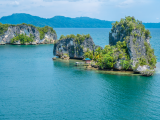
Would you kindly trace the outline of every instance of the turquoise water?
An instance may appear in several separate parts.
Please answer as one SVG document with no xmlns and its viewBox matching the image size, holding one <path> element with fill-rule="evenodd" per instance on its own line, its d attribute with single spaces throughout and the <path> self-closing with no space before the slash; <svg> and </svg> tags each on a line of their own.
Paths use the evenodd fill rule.
<svg viewBox="0 0 160 120">
<path fill-rule="evenodd" d="M 160 44 L 159 46 L 160 38 L 160 29 L 150 29 L 153 37 L 152 38 L 151 43 L 155 50 L 158 61 L 157 70 L 155 75 L 151 77 L 133 76 L 115 75 L 103 74 L 97 71 L 80 69 L 74 66 L 74 61 L 63 62 L 57 61 L 52 61 L 53 53 L 53 45 L 21 46 L 16 46 L 10 45 L 0 46 L 0 119 L 9 119 L 13 120 L 22 119 L 28 120 L 33 119 L 48 119 L 63 120 L 61 119 L 70 120 L 80 120 L 84 119 L 88 120 L 125 119 L 152 119 L 156 120 L 160 119 L 160 73 L 159 54 Z M 96 44 L 103 46 L 108 43 L 108 35 L 109 29 L 56 29 L 59 37 L 60 34 L 79 33 L 90 33 L 92 36 Z"/>
</svg>

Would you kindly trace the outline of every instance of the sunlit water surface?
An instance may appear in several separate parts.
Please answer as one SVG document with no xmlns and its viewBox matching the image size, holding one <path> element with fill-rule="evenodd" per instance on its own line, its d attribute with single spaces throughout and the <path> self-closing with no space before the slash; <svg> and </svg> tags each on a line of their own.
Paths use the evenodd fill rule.
<svg viewBox="0 0 160 120">
<path fill-rule="evenodd" d="M 155 76 L 149 77 L 136 76 L 114 75 L 106 74 L 92 70 L 81 69 L 74 66 L 74 60 L 61 62 L 59 61 L 52 61 L 53 53 L 53 45 L 21 46 L 16 46 L 10 45 L 0 46 L 0 119 L 12 119 L 10 120 L 27 119 L 32 120 L 39 119 L 72 120 L 91 119 L 89 120 L 124 119 L 145 120 L 152 119 L 156 120 L 160 119 L 160 53 L 159 55 L 160 47 L 160 29 L 150 29 L 152 35 L 151 44 L 154 47 L 158 62 Z M 65 29 L 56 29 L 59 38 L 61 34 L 67 35 L 68 34 L 86 34 L 90 33 L 95 43 L 103 47 L 108 43 L 108 34 L 111 29 L 79 29 L 75 28 Z"/>
</svg>

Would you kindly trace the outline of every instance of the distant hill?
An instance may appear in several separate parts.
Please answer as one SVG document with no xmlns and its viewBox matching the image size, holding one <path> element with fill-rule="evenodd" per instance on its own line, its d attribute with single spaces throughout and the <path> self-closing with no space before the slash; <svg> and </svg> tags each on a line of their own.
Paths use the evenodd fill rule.
<svg viewBox="0 0 160 120">
<path fill-rule="evenodd" d="M 42 27 L 47 25 L 56 28 L 110 28 L 112 27 L 111 23 L 115 22 L 113 21 L 108 21 L 102 20 L 86 17 L 82 17 L 72 18 L 61 16 L 56 16 L 52 18 L 47 18 L 49 19 L 39 17 L 37 16 L 33 16 L 29 14 L 21 13 L 17 13 L 9 16 L 5 16 L 0 19 L 0 22 L 4 24 L 6 23 L 11 24 L 22 24 L 20 23 L 32 24 L 36 26 Z M 160 28 L 160 23 L 144 23 L 145 27 L 148 28 Z"/>
<path fill-rule="evenodd" d="M 42 27 L 46 25 L 56 28 L 110 28 L 112 27 L 111 22 L 112 24 L 112 21 L 108 21 L 96 19 L 91 18 L 87 17 L 82 17 L 72 18 L 61 16 L 56 16 L 52 18 L 47 19 L 45 18 L 41 18 L 36 16 L 28 15 L 30 14 L 18 13 L 15 14 L 13 14 L 10 16 L 1 17 L 0 22 L 4 24 L 6 23 L 11 24 L 22 24 L 20 23 L 32 24 L 36 26 Z"/>
</svg>

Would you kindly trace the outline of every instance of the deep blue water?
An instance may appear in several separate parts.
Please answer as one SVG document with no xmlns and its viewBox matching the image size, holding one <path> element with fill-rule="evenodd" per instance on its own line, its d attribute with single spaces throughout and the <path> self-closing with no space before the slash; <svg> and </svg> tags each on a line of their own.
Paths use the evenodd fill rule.
<svg viewBox="0 0 160 120">
<path fill-rule="evenodd" d="M 72 120 L 80 120 L 84 119 L 89 120 L 124 119 L 145 120 L 152 119 L 156 120 L 160 119 L 160 54 L 159 55 L 160 48 L 160 29 L 150 29 L 152 35 L 151 44 L 155 51 L 158 61 L 157 70 L 155 75 L 151 77 L 134 76 L 114 75 L 106 74 L 91 70 L 86 70 L 77 68 L 73 65 L 73 61 L 66 62 L 52 61 L 53 53 L 53 45 L 21 46 L 16 46 L 10 45 L 0 46 L 0 119 L 12 119 L 10 120 L 26 119 L 31 120 L 39 119 Z M 60 29 L 56 29 L 59 38 L 61 34 L 72 34 L 83 33 L 85 34 L 90 33 L 95 43 L 104 47 L 108 42 L 108 34 L 111 29 L 71 29 Z"/>
</svg>

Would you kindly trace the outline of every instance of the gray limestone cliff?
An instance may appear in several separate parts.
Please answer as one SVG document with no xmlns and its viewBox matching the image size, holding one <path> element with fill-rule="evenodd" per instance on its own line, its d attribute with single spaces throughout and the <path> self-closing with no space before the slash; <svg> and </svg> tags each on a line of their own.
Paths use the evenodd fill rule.
<svg viewBox="0 0 160 120">
<path fill-rule="evenodd" d="M 7 25 L 7 26 L 3 32 L 3 35 L 1 32 L 0 37 L 0 44 L 21 44 L 20 40 L 18 40 L 13 43 L 11 43 L 11 39 L 15 37 L 20 34 L 23 34 L 29 37 L 32 35 L 34 39 L 32 42 L 26 43 L 27 44 L 49 44 L 54 43 L 55 40 L 57 40 L 57 36 L 55 32 L 51 32 L 54 31 L 51 29 L 54 29 L 47 26 L 45 27 L 49 28 L 48 30 L 42 33 L 42 30 L 40 30 L 44 28 L 42 28 L 38 29 L 38 28 L 32 25 L 22 24 L 19 25 Z M 44 35 L 41 35 L 42 34 Z"/>
<path fill-rule="evenodd" d="M 146 48 L 144 43 L 147 42 L 148 45 L 150 45 L 150 41 L 149 43 L 150 38 L 148 37 L 146 38 L 143 34 L 142 36 L 140 30 L 133 30 L 130 35 L 127 35 L 126 31 L 121 31 L 121 26 L 117 26 L 110 34 L 109 32 L 109 43 L 112 47 L 112 45 L 117 45 L 115 44 L 119 41 L 123 42 L 121 41 L 126 41 L 129 55 L 131 59 L 132 61 L 133 59 L 133 65 L 135 66 L 136 63 L 138 59 L 136 58 L 141 58 L 139 57 L 144 56 L 146 58 L 147 53 L 146 52 Z"/>
<path fill-rule="evenodd" d="M 141 21 L 135 20 L 134 17 L 126 17 L 125 19 L 121 19 L 121 21 L 119 22 L 114 23 L 111 31 L 109 34 L 109 43 L 111 46 L 116 45 L 117 42 L 120 41 L 126 41 L 127 47 L 127 55 L 128 53 L 130 58 L 132 62 L 132 64 L 131 65 L 135 72 L 140 72 L 144 71 L 149 70 L 153 72 L 156 64 L 156 58 L 154 54 L 154 49 L 151 48 L 150 42 L 150 38 L 151 38 L 149 30 L 146 30 L 144 26 Z M 121 66 L 117 64 L 116 64 L 115 68 L 121 68 Z"/>
<path fill-rule="evenodd" d="M 79 38 L 73 35 L 73 37 L 71 37 L 71 36 L 67 38 L 67 37 L 61 39 L 55 42 L 54 47 L 54 48 L 53 52 L 55 56 L 59 56 L 66 55 L 66 54 L 71 58 L 79 59 L 83 59 L 84 57 L 84 52 L 86 52 L 88 50 L 93 51 L 98 47 L 100 46 L 95 46 L 94 42 L 93 41 L 92 37 L 88 36 L 87 38 L 85 35 L 80 35 L 80 37 Z"/>
</svg>

